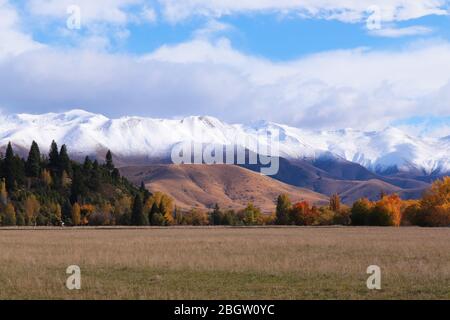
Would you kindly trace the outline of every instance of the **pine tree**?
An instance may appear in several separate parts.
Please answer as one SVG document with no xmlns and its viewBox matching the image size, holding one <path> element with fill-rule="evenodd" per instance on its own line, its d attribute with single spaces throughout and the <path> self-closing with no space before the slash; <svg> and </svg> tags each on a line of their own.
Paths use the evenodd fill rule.
<svg viewBox="0 0 450 320">
<path fill-rule="evenodd" d="M 143 204 L 142 199 L 139 193 L 135 196 L 135 198 L 134 199 L 131 218 L 131 225 L 138 226 L 143 226 L 148 224 L 147 218 L 146 220 L 145 217 L 143 210 Z"/>
<path fill-rule="evenodd" d="M 142 181 L 140 187 L 139 191 L 140 191 L 143 196 L 144 203 L 146 203 L 149 198 L 150 198 L 151 194 L 146 187 L 144 183 L 144 181 Z"/>
<path fill-rule="evenodd" d="M 55 141 L 52 141 L 49 154 L 49 165 L 52 170 L 58 170 L 59 168 L 59 154 L 57 145 Z"/>
<path fill-rule="evenodd" d="M 39 177 L 41 169 L 41 156 L 40 151 L 38 145 L 35 141 L 33 141 L 31 146 L 26 164 L 26 172 L 28 177 L 32 177 L 36 178 Z"/>
<path fill-rule="evenodd" d="M 4 162 L 4 171 L 7 190 L 10 192 L 14 190 L 15 186 L 16 178 L 14 170 L 14 155 L 11 143 L 9 142 L 7 146 Z"/>
<path fill-rule="evenodd" d="M 107 169 L 111 171 L 114 170 L 115 167 L 113 161 L 112 154 L 110 150 L 109 149 L 106 155 L 106 158 L 105 165 Z"/>
<path fill-rule="evenodd" d="M 88 181 L 89 186 L 91 190 L 96 191 L 100 190 L 101 182 L 101 172 L 97 160 L 95 160 L 92 166 L 92 168 L 90 178 Z"/>
<path fill-rule="evenodd" d="M 90 158 L 88 157 L 90 156 L 86 156 L 83 164 L 83 169 L 85 174 L 88 175 L 90 174 L 90 172 L 93 168 L 93 164 Z"/>
<path fill-rule="evenodd" d="M 114 168 L 111 173 L 112 180 L 115 182 L 119 182 L 120 178 L 120 173 L 118 169 L 116 168 Z"/>
<path fill-rule="evenodd" d="M 70 224 L 72 221 L 72 207 L 69 200 L 67 199 L 65 199 L 63 203 L 63 205 L 61 209 L 62 217 L 62 221 L 66 224 Z"/>
<path fill-rule="evenodd" d="M 153 219 L 156 214 L 160 214 L 160 211 L 156 202 L 153 202 L 153 204 L 149 213 L 149 220 L 152 224 Z"/>
<path fill-rule="evenodd" d="M 72 174 L 72 168 L 70 159 L 68 154 L 66 144 L 62 145 L 59 155 L 59 167 L 61 171 L 65 171 L 70 177 Z"/>
<path fill-rule="evenodd" d="M 220 225 L 222 222 L 222 213 L 218 204 L 216 202 L 214 209 L 211 214 L 211 224 L 214 225 Z"/>
<path fill-rule="evenodd" d="M 73 173 L 73 177 L 71 187 L 71 194 L 70 199 L 72 203 L 78 202 L 82 196 L 83 197 L 86 194 L 87 190 L 85 179 L 85 176 L 83 172 L 84 171 L 77 167 L 75 167 Z"/>
</svg>

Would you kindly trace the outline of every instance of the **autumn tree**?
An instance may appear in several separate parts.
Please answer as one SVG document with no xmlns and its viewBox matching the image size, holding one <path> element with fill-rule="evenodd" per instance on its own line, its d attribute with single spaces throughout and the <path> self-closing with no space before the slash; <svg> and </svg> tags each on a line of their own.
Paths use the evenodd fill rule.
<svg viewBox="0 0 450 320">
<path fill-rule="evenodd" d="M 74 226 L 77 226 L 81 224 L 81 209 L 79 204 L 78 203 L 74 203 L 74 204 L 72 207 L 72 222 Z"/>
<path fill-rule="evenodd" d="M 0 182 L 0 205 L 5 206 L 7 205 L 8 199 L 8 194 L 7 192 L 5 179 L 1 179 Z"/>
<path fill-rule="evenodd" d="M 445 177 L 442 179 L 436 180 L 432 185 L 429 191 L 427 191 L 420 202 L 420 206 L 421 208 L 420 213 L 422 217 L 419 223 L 423 226 L 450 226 L 450 177 Z"/>
<path fill-rule="evenodd" d="M 48 187 L 47 188 L 51 186 L 53 180 L 50 173 L 47 169 L 44 169 L 41 174 L 41 180 L 44 186 Z"/>
<path fill-rule="evenodd" d="M 36 219 L 39 213 L 40 209 L 40 204 L 35 195 L 30 195 L 32 196 L 27 197 L 24 204 L 24 207 L 26 222 L 28 225 L 32 225 L 36 224 Z"/>
<path fill-rule="evenodd" d="M 318 220 L 319 216 L 319 212 L 318 212 L 317 208 L 310 207 L 309 203 L 305 201 L 301 201 L 303 202 L 296 203 L 292 208 L 290 212 L 290 218 L 291 222 L 297 225 L 307 226 L 311 226 L 316 224 Z"/>
<path fill-rule="evenodd" d="M 341 208 L 341 200 L 338 194 L 335 194 L 330 197 L 330 203 L 329 205 L 331 210 L 335 212 L 339 212 Z"/>
<path fill-rule="evenodd" d="M 244 224 L 248 226 L 261 224 L 262 220 L 262 214 L 259 208 L 255 207 L 252 203 L 249 203 L 246 208 L 242 211 L 243 219 Z"/>
<path fill-rule="evenodd" d="M 14 206 L 10 203 L 8 203 L 5 208 L 4 211 L 3 215 L 2 224 L 5 226 L 15 226 L 16 224 L 16 212 Z"/>
</svg>

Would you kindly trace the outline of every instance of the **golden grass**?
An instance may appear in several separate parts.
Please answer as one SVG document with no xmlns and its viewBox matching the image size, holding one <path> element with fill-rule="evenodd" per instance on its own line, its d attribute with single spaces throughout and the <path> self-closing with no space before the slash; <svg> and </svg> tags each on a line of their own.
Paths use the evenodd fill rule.
<svg viewBox="0 0 450 320">
<path fill-rule="evenodd" d="M 142 229 L 96 229 L 0 230 L 0 299 L 228 299 L 412 299 L 450 299 L 450 229 L 390 228 L 178 228 L 158 229 L 146 228 Z M 74 264 L 80 266 L 82 271 L 82 291 L 70 291 L 65 288 L 66 267 Z M 366 287 L 366 267 L 375 264 L 382 268 L 382 291 L 369 291 Z"/>
</svg>

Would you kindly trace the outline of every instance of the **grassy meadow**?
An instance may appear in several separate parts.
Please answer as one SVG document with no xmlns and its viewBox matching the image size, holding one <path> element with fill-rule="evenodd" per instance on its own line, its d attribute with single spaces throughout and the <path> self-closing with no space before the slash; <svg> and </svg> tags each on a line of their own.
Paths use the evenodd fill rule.
<svg viewBox="0 0 450 320">
<path fill-rule="evenodd" d="M 286 227 L 274 228 L 191 228 L 96 229 L 0 229 L 0 299 L 450 299 L 450 229 L 338 227 L 320 228 Z M 66 268 L 70 265 L 79 265 L 82 273 L 82 290 L 71 291 L 65 288 Z M 368 290 L 366 286 L 366 270 L 369 265 L 380 265 L 382 272 L 382 290 Z"/>
</svg>

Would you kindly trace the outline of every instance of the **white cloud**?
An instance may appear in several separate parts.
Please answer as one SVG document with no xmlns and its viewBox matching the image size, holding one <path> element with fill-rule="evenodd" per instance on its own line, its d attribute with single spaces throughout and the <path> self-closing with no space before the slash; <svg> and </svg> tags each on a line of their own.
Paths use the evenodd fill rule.
<svg viewBox="0 0 450 320">
<path fill-rule="evenodd" d="M 182 1 L 176 0 L 159 0 L 165 15 L 168 20 L 175 22 L 197 15 L 211 17 L 217 17 L 239 13 L 266 12 L 274 12 L 284 14 L 297 14 L 303 17 L 331 19 L 334 19 L 346 22 L 356 22 L 364 20 L 367 16 L 367 9 L 375 4 L 380 8 L 381 17 L 383 21 L 387 22 L 408 20 L 434 14 L 442 15 L 447 13 L 446 8 L 448 5 L 448 0 L 378 0 L 374 2 L 373 0 L 318 0 L 186 0 Z"/>
<path fill-rule="evenodd" d="M 42 47 L 42 45 L 36 42 L 27 34 L 21 31 L 20 26 L 20 20 L 16 10 L 7 0 L 0 0 L 0 57 L 7 55 L 16 55 L 24 52 Z"/>
<path fill-rule="evenodd" d="M 398 28 L 392 27 L 384 28 L 376 30 L 371 30 L 369 33 L 372 35 L 381 37 L 396 38 L 408 36 L 426 35 L 432 33 L 433 29 L 428 27 L 422 26 L 409 26 L 411 27 Z"/>
<path fill-rule="evenodd" d="M 196 38 L 209 39 L 207 38 L 235 29 L 232 25 L 222 22 L 215 20 L 211 20 L 207 22 L 205 26 L 195 31 L 194 36 Z"/>
<path fill-rule="evenodd" d="M 264 119 L 312 128 L 335 128 L 350 127 L 368 129 L 379 129 L 396 120 L 421 115 L 450 116 L 450 89 L 450 43 L 422 43 L 397 52 L 362 49 L 326 52 L 283 63 L 279 63 L 243 54 L 233 48 L 227 38 L 211 42 L 203 39 L 195 39 L 189 42 L 173 46 L 164 46 L 143 58 L 136 59 L 129 56 L 78 50 L 61 51 L 47 48 L 13 57 L 0 63 L 0 86 L 3 92 L 0 98 L 0 104 L 11 110 L 38 112 L 49 111 L 80 107 L 114 116 L 136 114 L 163 117 L 171 117 L 198 114 L 212 115 L 231 122 L 238 122 Z"/>
<path fill-rule="evenodd" d="M 81 45 L 76 49 L 58 49 L 42 46 L 20 30 L 20 22 L 16 10 L 5 0 L 0 0 L 0 83 L 1 90 L 0 103 L 4 110 L 40 112 L 80 107 L 110 115 L 138 114 L 166 117 L 200 114 L 208 114 L 233 122 L 264 119 L 313 128 L 336 128 L 349 127 L 369 129 L 382 128 L 392 121 L 415 115 L 450 116 L 450 44 L 446 42 L 420 42 L 398 51 L 378 51 L 362 48 L 324 52 L 285 62 L 275 62 L 259 57 L 244 54 L 235 49 L 227 38 L 216 37 L 233 27 L 211 18 L 203 29 L 197 31 L 191 41 L 171 46 L 166 45 L 143 57 L 110 54 L 102 50 L 110 45 L 111 37 L 123 42 L 129 35 L 125 24 L 135 18 L 125 8 L 140 0 L 104 0 L 112 7 L 104 8 L 96 1 L 79 1 L 90 8 L 87 16 L 92 26 L 88 36 L 77 35 Z M 315 10 L 316 6 L 326 7 L 329 1 L 319 0 L 314 2 L 281 0 L 276 3 L 268 0 L 256 2 L 245 0 L 239 2 L 211 0 L 210 4 L 220 8 L 213 16 L 236 12 L 265 7 L 280 11 L 284 8 L 289 11 L 290 5 L 309 4 L 307 12 L 319 16 L 328 11 Z M 392 21 L 414 16 L 438 10 L 441 1 L 408 2 L 403 9 L 392 7 L 396 14 Z M 59 3 L 68 4 L 63 0 L 35 1 L 35 14 L 55 16 L 66 15 Z M 204 1 L 187 0 L 178 4 L 194 11 L 188 13 L 210 16 L 208 9 L 198 11 Z M 358 11 L 345 11 L 349 20 L 358 19 Z M 334 4 L 351 6 L 355 1 L 338 0 Z M 105 20 L 115 27 L 103 27 Z"/>
<path fill-rule="evenodd" d="M 155 23 L 157 20 L 157 14 L 155 10 L 153 8 L 145 6 L 142 10 L 141 13 L 142 20 L 149 23 Z"/>
</svg>

